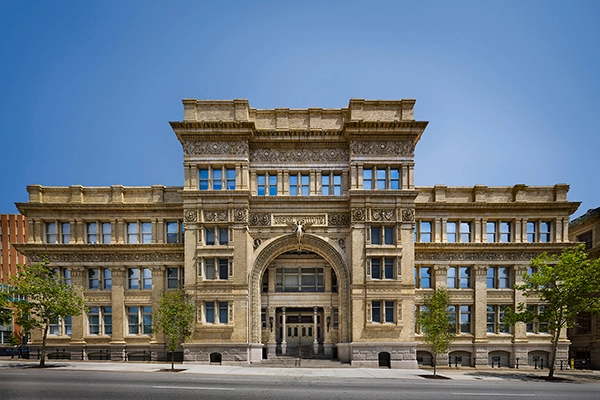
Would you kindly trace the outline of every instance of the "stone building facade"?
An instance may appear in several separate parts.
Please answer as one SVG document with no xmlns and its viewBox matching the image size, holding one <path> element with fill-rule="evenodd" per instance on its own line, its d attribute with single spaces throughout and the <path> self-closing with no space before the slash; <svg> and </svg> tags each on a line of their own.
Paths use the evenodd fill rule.
<svg viewBox="0 0 600 400">
<path fill-rule="evenodd" d="M 182 187 L 81 187 L 28 186 L 30 201 L 16 205 L 29 221 L 29 243 L 18 246 L 33 262 L 47 256 L 52 267 L 82 288 L 91 313 L 57 323 L 50 342 L 73 349 L 76 354 L 95 354 L 104 349 L 116 360 L 132 354 L 158 354 L 165 348 L 161 337 L 151 331 L 152 314 L 162 291 L 183 286 L 197 301 L 197 321 L 194 335 L 184 346 L 184 359 L 191 362 L 256 363 L 281 356 L 330 357 L 362 367 L 385 365 L 395 368 L 412 368 L 431 359 L 415 321 L 425 295 L 438 286 L 449 287 L 458 334 L 449 356 L 466 365 L 532 363 L 547 358 L 551 336 L 540 327 L 522 325 L 506 328 L 499 323 L 503 307 L 525 299 L 513 290 L 532 257 L 544 251 L 558 252 L 568 244 L 568 221 L 579 204 L 567 201 L 568 186 L 458 187 L 414 187 L 414 150 L 428 123 L 414 120 L 414 100 L 380 101 L 352 99 L 345 109 L 253 109 L 246 100 L 214 101 L 183 99 L 184 119 L 170 124 L 183 148 L 184 183 Z M 566 356 L 568 342 L 565 337 L 559 348 L 559 359 Z"/>
<path fill-rule="evenodd" d="M 569 338 L 572 342 L 569 355 L 575 367 L 575 362 L 577 362 L 577 367 L 584 368 L 589 367 L 595 369 L 600 369 L 600 315 L 588 313 L 579 314 L 576 326 L 569 330 Z M 591 209 L 581 216 L 571 221 L 569 234 L 572 241 L 575 242 L 583 243 L 590 259 L 596 259 L 600 258 L 600 207 L 595 209 Z"/>
</svg>

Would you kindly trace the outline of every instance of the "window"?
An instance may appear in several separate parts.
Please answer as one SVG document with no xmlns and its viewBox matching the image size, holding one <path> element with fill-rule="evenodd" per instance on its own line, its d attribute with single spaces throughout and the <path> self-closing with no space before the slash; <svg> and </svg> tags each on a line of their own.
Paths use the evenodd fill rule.
<svg viewBox="0 0 600 400">
<path fill-rule="evenodd" d="M 205 245 L 209 246 L 220 245 L 228 245 L 228 227 L 206 227 L 205 230 Z"/>
<path fill-rule="evenodd" d="M 417 221 L 415 231 L 415 242 L 429 243 L 432 242 L 432 221 Z"/>
<path fill-rule="evenodd" d="M 234 168 L 224 168 L 219 167 L 215 168 L 203 168 L 199 169 L 199 190 L 223 190 L 224 188 L 228 190 L 234 190 L 236 186 L 236 172 Z"/>
<path fill-rule="evenodd" d="M 415 327 L 414 325 L 415 331 L 415 333 L 420 334 L 424 333 L 425 331 L 424 327 L 422 327 L 419 323 L 420 314 L 428 311 L 428 309 L 426 306 L 422 305 L 415 305 L 414 311 L 415 310 L 414 316 L 415 315 L 414 319 Z"/>
<path fill-rule="evenodd" d="M 70 223 L 66 222 L 58 223 L 54 222 L 50 222 L 45 224 L 46 232 L 46 243 L 53 244 L 59 243 L 66 244 L 70 243 Z"/>
<path fill-rule="evenodd" d="M 335 329 L 337 330 L 339 326 L 339 309 L 336 307 L 335 306 L 332 310 L 333 318 L 333 329 Z"/>
<path fill-rule="evenodd" d="M 142 289 L 147 290 L 152 289 L 152 273 L 150 268 L 128 268 L 128 289 Z"/>
<path fill-rule="evenodd" d="M 363 188 L 366 190 L 372 190 L 375 188 L 378 190 L 384 190 L 388 189 L 395 190 L 400 190 L 400 173 L 399 169 L 395 168 L 390 169 L 377 167 L 378 168 L 365 168 L 363 171 Z"/>
<path fill-rule="evenodd" d="M 88 335 L 112 335 L 112 307 L 90 307 L 88 314 Z"/>
<path fill-rule="evenodd" d="M 57 335 L 62 336 L 67 335 L 67 336 L 72 334 L 72 319 L 71 315 L 63 318 L 51 317 L 50 322 L 48 329 L 48 335 Z"/>
<path fill-rule="evenodd" d="M 509 267 L 489 267 L 487 271 L 486 283 L 488 289 L 511 289 L 510 283 L 511 271 Z"/>
<path fill-rule="evenodd" d="M 536 232 L 536 224 L 537 223 L 529 221 L 531 222 L 527 222 L 527 241 L 530 242 L 535 242 L 536 240 L 537 235 Z"/>
<path fill-rule="evenodd" d="M 58 277 L 60 277 L 60 280 L 66 284 L 70 286 L 72 282 L 71 279 L 71 272 L 69 269 L 65 268 L 53 268 L 54 274 Z"/>
<path fill-rule="evenodd" d="M 371 260 L 371 279 L 394 279 L 394 258 L 389 258 L 385 257 L 379 258 L 374 256 Z"/>
<path fill-rule="evenodd" d="M 371 323 L 395 323 L 395 302 L 393 301 L 374 300 L 371 304 Z"/>
<path fill-rule="evenodd" d="M 292 196 L 297 196 L 298 194 L 298 176 L 296 175 L 290 175 L 289 180 L 289 194 Z"/>
<path fill-rule="evenodd" d="M 146 243 L 152 243 L 152 222 L 127 222 L 127 243 L 131 244 Z"/>
<path fill-rule="evenodd" d="M 496 242 L 497 234 L 497 223 L 495 222 L 487 222 L 486 225 L 486 232 L 487 242 L 491 243 L 495 243 Z"/>
<path fill-rule="evenodd" d="M 428 288 L 432 288 L 432 267 L 415 267 L 415 287 L 424 289 Z"/>
<path fill-rule="evenodd" d="M 510 333 L 510 326 L 505 324 L 502 322 L 508 307 L 509 306 L 488 305 L 486 309 L 486 332 L 491 334 Z"/>
<path fill-rule="evenodd" d="M 593 242 L 593 236 L 592 231 L 589 231 L 584 233 L 577 236 L 577 241 L 585 244 L 585 249 L 588 250 L 592 248 Z"/>
<path fill-rule="evenodd" d="M 301 195 L 304 196 L 308 196 L 310 193 L 310 179 L 309 175 L 301 175 Z"/>
<path fill-rule="evenodd" d="M 471 305 L 464 305 L 458 306 L 452 305 L 448 306 L 449 328 L 457 333 L 464 334 L 468 334 L 472 333 L 471 326 Z"/>
<path fill-rule="evenodd" d="M 371 244 L 375 245 L 379 245 L 383 244 L 387 245 L 391 245 L 395 244 L 394 241 L 394 226 L 377 226 L 375 227 L 371 227 Z"/>
<path fill-rule="evenodd" d="M 458 242 L 465 243 L 471 241 L 471 222 L 452 221 L 448 221 L 446 225 L 447 229 L 446 230 L 447 242 Z"/>
<path fill-rule="evenodd" d="M 337 196 L 341 196 L 342 192 L 342 188 L 341 181 L 342 183 L 342 178 L 341 174 L 334 174 L 336 173 L 328 174 L 324 173 L 321 177 L 321 194 L 325 196 L 332 195 Z"/>
<path fill-rule="evenodd" d="M 277 196 L 277 175 L 259 174 L 257 177 L 257 195 L 260 196 Z"/>
<path fill-rule="evenodd" d="M 526 333 L 538 334 L 540 333 L 544 334 L 549 333 L 548 323 L 545 319 L 544 313 L 545 307 L 544 305 L 528 305 L 527 309 L 529 313 L 529 320 L 526 324 Z"/>
<path fill-rule="evenodd" d="M 447 272 L 447 288 L 471 288 L 471 267 L 450 267 Z"/>
<path fill-rule="evenodd" d="M 152 306 L 134 306 L 132 307 L 127 307 L 128 335 L 148 335 L 152 334 Z"/>
<path fill-rule="evenodd" d="M 167 267 L 167 289 L 176 289 L 184 287 L 184 267 Z"/>
<path fill-rule="evenodd" d="M 86 224 L 86 239 L 88 244 L 100 244 L 98 243 L 106 244 L 110 244 L 112 238 L 111 229 L 111 222 L 92 222 Z"/>
<path fill-rule="evenodd" d="M 592 334 L 592 314 L 589 312 L 585 312 L 578 315 L 576 320 L 576 324 L 575 328 L 576 334 Z"/>
<path fill-rule="evenodd" d="M 184 243 L 184 226 L 183 222 L 179 221 L 166 221 L 166 243 Z"/>
<path fill-rule="evenodd" d="M 207 258 L 204 260 L 205 268 L 205 280 L 227 280 L 229 277 L 229 262 L 227 258 Z"/>
<path fill-rule="evenodd" d="M 275 290 L 277 292 L 325 292 L 324 281 L 324 272 L 323 268 L 280 268 L 282 267 L 276 269 Z"/>
<path fill-rule="evenodd" d="M 88 289 L 95 289 L 110 290 L 112 287 L 112 274 L 110 269 L 106 268 L 88 268 Z"/>
<path fill-rule="evenodd" d="M 221 301 L 208 301 L 204 303 L 205 312 L 204 315 L 204 322 L 208 324 L 229 324 L 229 303 Z"/>
<path fill-rule="evenodd" d="M 511 242 L 512 238 L 511 231 L 511 224 L 510 222 L 502 221 L 504 222 L 500 222 L 500 241 L 504 243 Z"/>
<path fill-rule="evenodd" d="M 527 221 L 527 241 L 532 243 L 535 242 L 540 242 L 547 243 L 551 241 L 551 221 Z"/>
</svg>

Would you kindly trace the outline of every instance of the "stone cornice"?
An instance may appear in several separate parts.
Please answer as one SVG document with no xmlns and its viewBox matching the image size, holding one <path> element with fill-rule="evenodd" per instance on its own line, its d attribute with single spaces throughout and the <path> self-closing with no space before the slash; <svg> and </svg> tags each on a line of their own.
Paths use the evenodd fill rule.
<svg viewBox="0 0 600 400">
<path fill-rule="evenodd" d="M 562 209 L 569 214 L 573 212 L 578 208 L 579 202 L 513 202 L 509 203 L 505 202 L 462 202 L 458 203 L 448 202 L 419 202 L 418 197 L 415 203 L 417 213 L 421 210 L 454 210 L 475 209 L 479 210 L 486 209 L 506 209 L 515 210 L 534 209 L 538 211 L 541 211 L 546 209 L 554 211 L 558 209 Z M 490 215 L 490 219 L 497 218 Z"/>
</svg>

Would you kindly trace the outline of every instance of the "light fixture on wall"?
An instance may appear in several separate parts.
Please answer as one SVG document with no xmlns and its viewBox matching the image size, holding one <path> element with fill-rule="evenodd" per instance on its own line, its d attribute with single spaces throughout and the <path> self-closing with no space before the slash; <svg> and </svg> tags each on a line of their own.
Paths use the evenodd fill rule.
<svg viewBox="0 0 600 400">
<path fill-rule="evenodd" d="M 326 323 L 327 331 L 329 332 L 331 320 L 331 316 L 327 316 L 326 319 Z"/>
<path fill-rule="evenodd" d="M 270 330 L 272 333 L 273 329 L 274 319 L 271 315 L 269 318 Z"/>
</svg>

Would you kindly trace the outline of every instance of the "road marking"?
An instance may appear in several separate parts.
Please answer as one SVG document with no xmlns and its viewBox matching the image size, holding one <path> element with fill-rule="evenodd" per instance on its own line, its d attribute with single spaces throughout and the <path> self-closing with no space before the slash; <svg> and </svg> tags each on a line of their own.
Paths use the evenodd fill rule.
<svg viewBox="0 0 600 400">
<path fill-rule="evenodd" d="M 504 393 L 500 393 L 495 392 L 491 393 L 451 393 L 454 395 L 476 396 L 502 396 L 521 397 L 536 397 L 536 395 L 534 394 L 530 394 Z"/>
<path fill-rule="evenodd" d="M 169 389 L 190 390 L 222 390 L 233 391 L 236 389 L 230 388 L 221 388 L 201 387 L 193 387 L 173 386 L 153 386 L 153 388 L 158 389 Z"/>
</svg>

